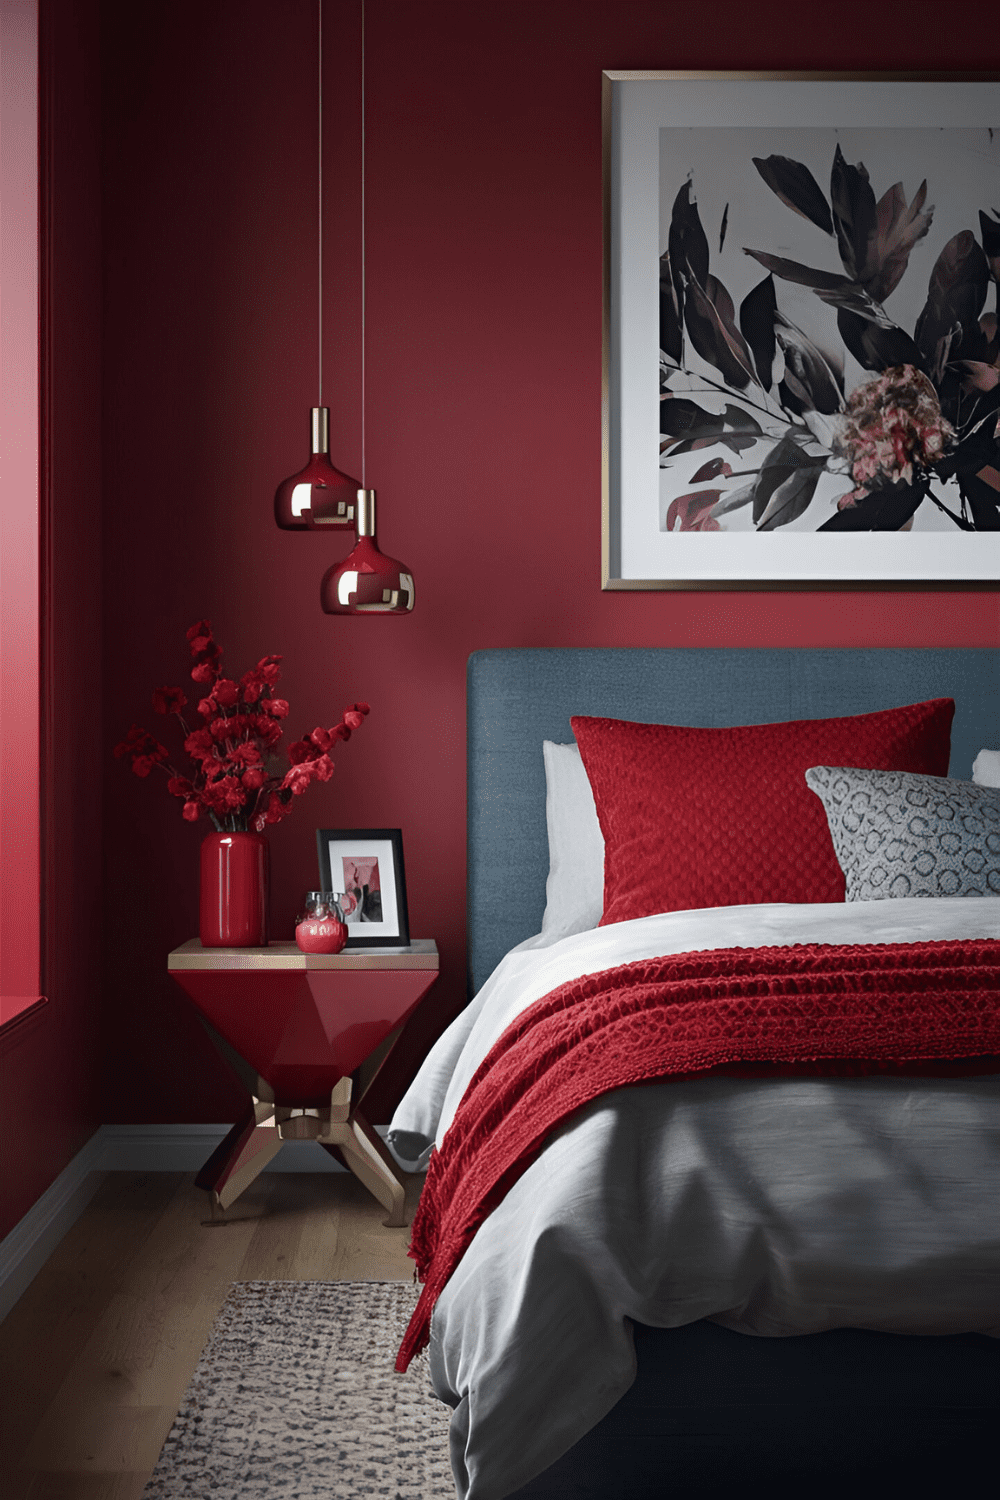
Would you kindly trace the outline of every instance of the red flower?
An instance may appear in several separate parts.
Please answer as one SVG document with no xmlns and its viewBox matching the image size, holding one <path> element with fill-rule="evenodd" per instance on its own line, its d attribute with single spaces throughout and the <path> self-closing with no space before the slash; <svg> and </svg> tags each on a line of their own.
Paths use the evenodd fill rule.
<svg viewBox="0 0 1000 1500">
<path fill-rule="evenodd" d="M 183 801 L 183 819 L 194 822 L 207 810 L 217 830 L 259 829 L 288 815 L 293 804 L 313 780 L 329 781 L 335 769 L 332 754 L 335 745 L 347 741 L 369 711 L 367 702 L 350 705 L 341 723 L 329 729 L 320 726 L 293 743 L 288 752 L 290 767 L 283 778 L 269 758 L 283 737 L 283 720 L 289 715 L 288 701 L 270 694 L 280 675 L 281 656 L 266 655 L 239 680 L 221 673 L 222 652 L 207 618 L 195 622 L 186 632 L 192 656 L 191 679 L 206 686 L 197 704 L 202 727 L 184 734 L 183 745 L 195 768 L 191 776 L 179 776 L 168 760 L 169 751 L 137 723 L 114 749 L 115 757 L 130 756 L 134 773 L 146 779 L 157 765 L 163 765 L 169 794 Z M 155 711 L 180 715 L 188 700 L 180 686 L 162 686 L 152 694 Z"/>
<path fill-rule="evenodd" d="M 262 759 L 261 751 L 254 743 L 246 742 L 235 747 L 231 754 L 231 760 L 246 765 L 259 763 Z"/>
<path fill-rule="evenodd" d="M 290 789 L 294 795 L 302 795 L 307 789 L 313 773 L 312 769 L 313 763 L 309 762 L 293 766 L 285 776 L 282 782 L 282 787 Z"/>
<path fill-rule="evenodd" d="M 269 824 L 279 821 L 291 811 L 290 797 L 287 802 L 281 797 L 279 793 L 275 792 L 270 796 L 265 814 L 265 822 Z"/>
<path fill-rule="evenodd" d="M 204 728 L 193 732 L 184 739 L 183 748 L 193 758 L 201 760 L 210 759 L 214 756 L 214 746 L 211 734 L 208 729 Z"/>
<path fill-rule="evenodd" d="M 180 687 L 164 687 L 154 690 L 152 697 L 153 706 L 155 711 L 162 714 L 173 712 L 178 712 L 187 704 L 188 700 Z"/>
<path fill-rule="evenodd" d="M 240 781 L 232 776 L 224 776 L 218 780 L 208 784 L 204 790 L 203 797 L 208 805 L 224 813 L 244 807 L 246 799 Z"/>
<path fill-rule="evenodd" d="M 133 723 L 125 739 L 114 748 L 114 756 L 119 759 L 126 754 L 134 754 L 141 753 L 146 745 L 152 738 L 142 727 Z"/>
</svg>

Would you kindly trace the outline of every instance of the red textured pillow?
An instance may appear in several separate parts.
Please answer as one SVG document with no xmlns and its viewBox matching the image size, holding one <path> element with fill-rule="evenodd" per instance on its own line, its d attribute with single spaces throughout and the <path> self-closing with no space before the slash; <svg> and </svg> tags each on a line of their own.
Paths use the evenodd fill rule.
<svg viewBox="0 0 1000 1500">
<path fill-rule="evenodd" d="M 763 902 L 843 902 L 846 882 L 835 856 L 823 805 L 807 786 L 803 772 L 817 764 L 947 775 L 954 700 L 940 699 L 882 712 L 849 717 L 727 728 L 691 728 L 577 716 L 570 720 L 591 785 L 605 842 L 604 910 L 601 926 L 664 911 Z"/>
</svg>

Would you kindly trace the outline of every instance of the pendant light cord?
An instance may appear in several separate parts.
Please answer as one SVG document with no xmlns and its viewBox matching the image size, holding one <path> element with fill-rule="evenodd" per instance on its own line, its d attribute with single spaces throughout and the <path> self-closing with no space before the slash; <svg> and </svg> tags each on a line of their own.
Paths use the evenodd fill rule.
<svg viewBox="0 0 1000 1500">
<path fill-rule="evenodd" d="M 366 138 L 365 83 L 365 0 L 361 0 L 361 436 L 362 458 L 362 488 L 366 488 L 366 366 L 365 362 L 366 348 L 366 255 L 365 232 L 366 204 L 365 192 Z"/>
<path fill-rule="evenodd" d="M 323 196 L 323 31 L 322 0 L 318 1 L 318 229 L 318 407 L 323 407 Z"/>
<path fill-rule="evenodd" d="M 366 480 L 366 254 L 365 229 L 366 204 L 365 51 L 365 2 L 361 0 L 361 247 L 361 418 L 362 488 Z M 318 282 L 318 406 L 323 406 L 323 328 L 322 324 L 323 302 L 323 43 L 322 0 L 318 1 Z"/>
</svg>

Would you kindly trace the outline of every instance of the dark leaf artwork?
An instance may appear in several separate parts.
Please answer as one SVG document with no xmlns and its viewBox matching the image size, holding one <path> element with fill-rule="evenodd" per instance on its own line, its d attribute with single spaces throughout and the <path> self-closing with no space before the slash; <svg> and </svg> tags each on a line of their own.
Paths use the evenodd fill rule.
<svg viewBox="0 0 1000 1500">
<path fill-rule="evenodd" d="M 974 347 L 979 340 L 979 317 L 984 308 L 990 276 L 986 255 L 970 230 L 963 230 L 948 241 L 935 264 L 930 278 L 927 300 L 915 326 L 915 340 L 926 362 L 926 367 L 937 384 L 950 360 L 972 355 Z"/>
<path fill-rule="evenodd" d="M 977 473 L 964 473 L 959 478 L 959 487 L 971 513 L 973 524 L 977 530 L 1000 531 L 1000 470 L 992 465 L 986 465 Z"/>
<path fill-rule="evenodd" d="M 856 504 L 837 511 L 835 515 L 819 527 L 819 531 L 899 531 L 910 521 L 926 494 L 922 486 L 899 484 L 879 491 L 860 500 Z"/>
<path fill-rule="evenodd" d="M 912 248 L 930 229 L 934 208 L 922 212 L 928 185 L 923 181 L 911 204 L 907 205 L 902 183 L 897 183 L 883 195 L 876 207 L 876 233 L 870 245 L 864 280 L 867 291 L 879 302 L 883 302 L 897 286 L 907 267 Z"/>
<path fill-rule="evenodd" d="M 1000 283 L 1000 217 L 995 210 L 992 216 L 984 211 L 980 210 L 979 215 L 982 246 L 990 267 L 990 272 L 995 282 Z"/>
<path fill-rule="evenodd" d="M 812 410 L 831 415 L 840 408 L 843 398 L 843 371 L 835 366 L 832 359 L 827 359 L 810 339 L 788 319 L 776 310 L 774 322 L 775 335 L 785 357 L 785 383 L 801 405 L 802 410 Z"/>
<path fill-rule="evenodd" d="M 754 157 L 752 162 L 763 179 L 783 203 L 829 235 L 833 235 L 834 229 L 830 207 L 822 191 L 809 169 L 801 163 L 781 155 L 772 155 L 765 159 Z"/>
<path fill-rule="evenodd" d="M 678 302 L 682 301 L 685 282 L 690 278 L 703 287 L 707 278 L 709 263 L 709 248 L 696 204 L 691 195 L 691 182 L 685 182 L 675 199 L 668 239 L 668 254 Z"/>
<path fill-rule="evenodd" d="M 1000 287 L 1000 215 L 995 205 L 979 209 L 977 230 L 959 224 L 933 263 L 922 308 L 916 319 L 911 259 L 934 225 L 927 180 L 874 185 L 863 161 L 848 162 L 839 143 L 833 148 L 828 197 L 808 165 L 784 154 L 750 158 L 760 180 L 787 211 L 806 223 L 790 237 L 803 259 L 736 242 L 727 255 L 734 286 L 733 257 L 740 249 L 765 272 L 735 306 L 729 289 L 714 271 L 690 173 L 673 200 L 666 249 L 660 260 L 660 466 L 677 465 L 686 492 L 672 499 L 664 519 L 665 529 L 709 531 L 752 526 L 758 533 L 789 527 L 834 532 L 908 530 L 917 514 L 960 530 L 1000 530 L 1000 339 L 996 301 Z M 738 232 L 740 199 L 733 197 L 721 214 L 718 254 Z M 909 315 L 885 307 L 909 272 Z M 700 449 L 710 450 L 698 465 L 689 456 Z"/>
<path fill-rule="evenodd" d="M 846 308 L 839 308 L 837 316 L 838 327 L 846 348 L 864 369 L 880 372 L 896 366 L 910 365 L 920 369 L 924 369 L 924 360 L 920 349 L 911 337 L 902 329 L 893 324 L 883 326 Z"/>
<path fill-rule="evenodd" d="M 683 330 L 680 301 L 672 273 L 669 254 L 665 252 L 661 258 L 660 267 L 660 349 L 676 364 L 680 364 L 683 357 Z"/>
<path fill-rule="evenodd" d="M 811 433 L 805 431 L 798 434 L 789 434 L 781 438 L 764 459 L 753 492 L 753 520 L 759 529 L 770 530 L 798 518 L 804 511 L 812 497 L 820 475 L 825 467 L 825 455 L 820 457 L 806 455 L 801 443 L 811 440 Z"/>
<path fill-rule="evenodd" d="M 710 275 L 705 291 L 696 281 L 689 282 L 685 303 L 685 324 L 693 345 L 697 352 L 720 372 L 727 385 L 741 391 L 755 378 L 749 349 L 733 322 L 734 311 L 732 301 L 725 289 Z"/>
<path fill-rule="evenodd" d="M 864 165 L 851 166 L 845 159 L 838 144 L 831 173 L 831 197 L 837 241 L 845 271 L 851 280 L 863 282 L 868 264 L 870 247 L 877 234 L 877 210 L 875 197 Z"/>
<path fill-rule="evenodd" d="M 684 398 L 668 396 L 661 401 L 661 436 L 668 440 L 660 446 L 673 457 L 691 451 L 720 443 L 734 453 L 753 447 L 761 436 L 761 429 L 749 414 L 728 404 L 722 414 L 713 413 Z"/>
<path fill-rule="evenodd" d="M 744 252 L 755 259 L 768 270 L 782 279 L 818 290 L 838 290 L 851 288 L 854 284 L 850 278 L 838 273 L 833 273 L 806 266 L 794 261 L 765 252 L 747 248 Z"/>
<path fill-rule="evenodd" d="M 761 385 L 769 389 L 772 379 L 772 369 L 776 351 L 775 320 L 777 309 L 773 276 L 768 275 L 746 296 L 741 304 L 739 318 L 741 331 L 752 353 Z"/>
</svg>

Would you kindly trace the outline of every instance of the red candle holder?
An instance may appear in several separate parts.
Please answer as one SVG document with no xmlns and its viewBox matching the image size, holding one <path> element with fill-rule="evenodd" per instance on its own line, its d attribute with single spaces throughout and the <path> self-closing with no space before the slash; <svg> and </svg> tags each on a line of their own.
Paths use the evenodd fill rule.
<svg viewBox="0 0 1000 1500">
<path fill-rule="evenodd" d="M 295 940 L 301 952 L 329 954 L 341 951 L 347 942 L 348 931 L 337 894 L 313 891 L 306 893 L 303 913 L 296 919 Z"/>
</svg>

